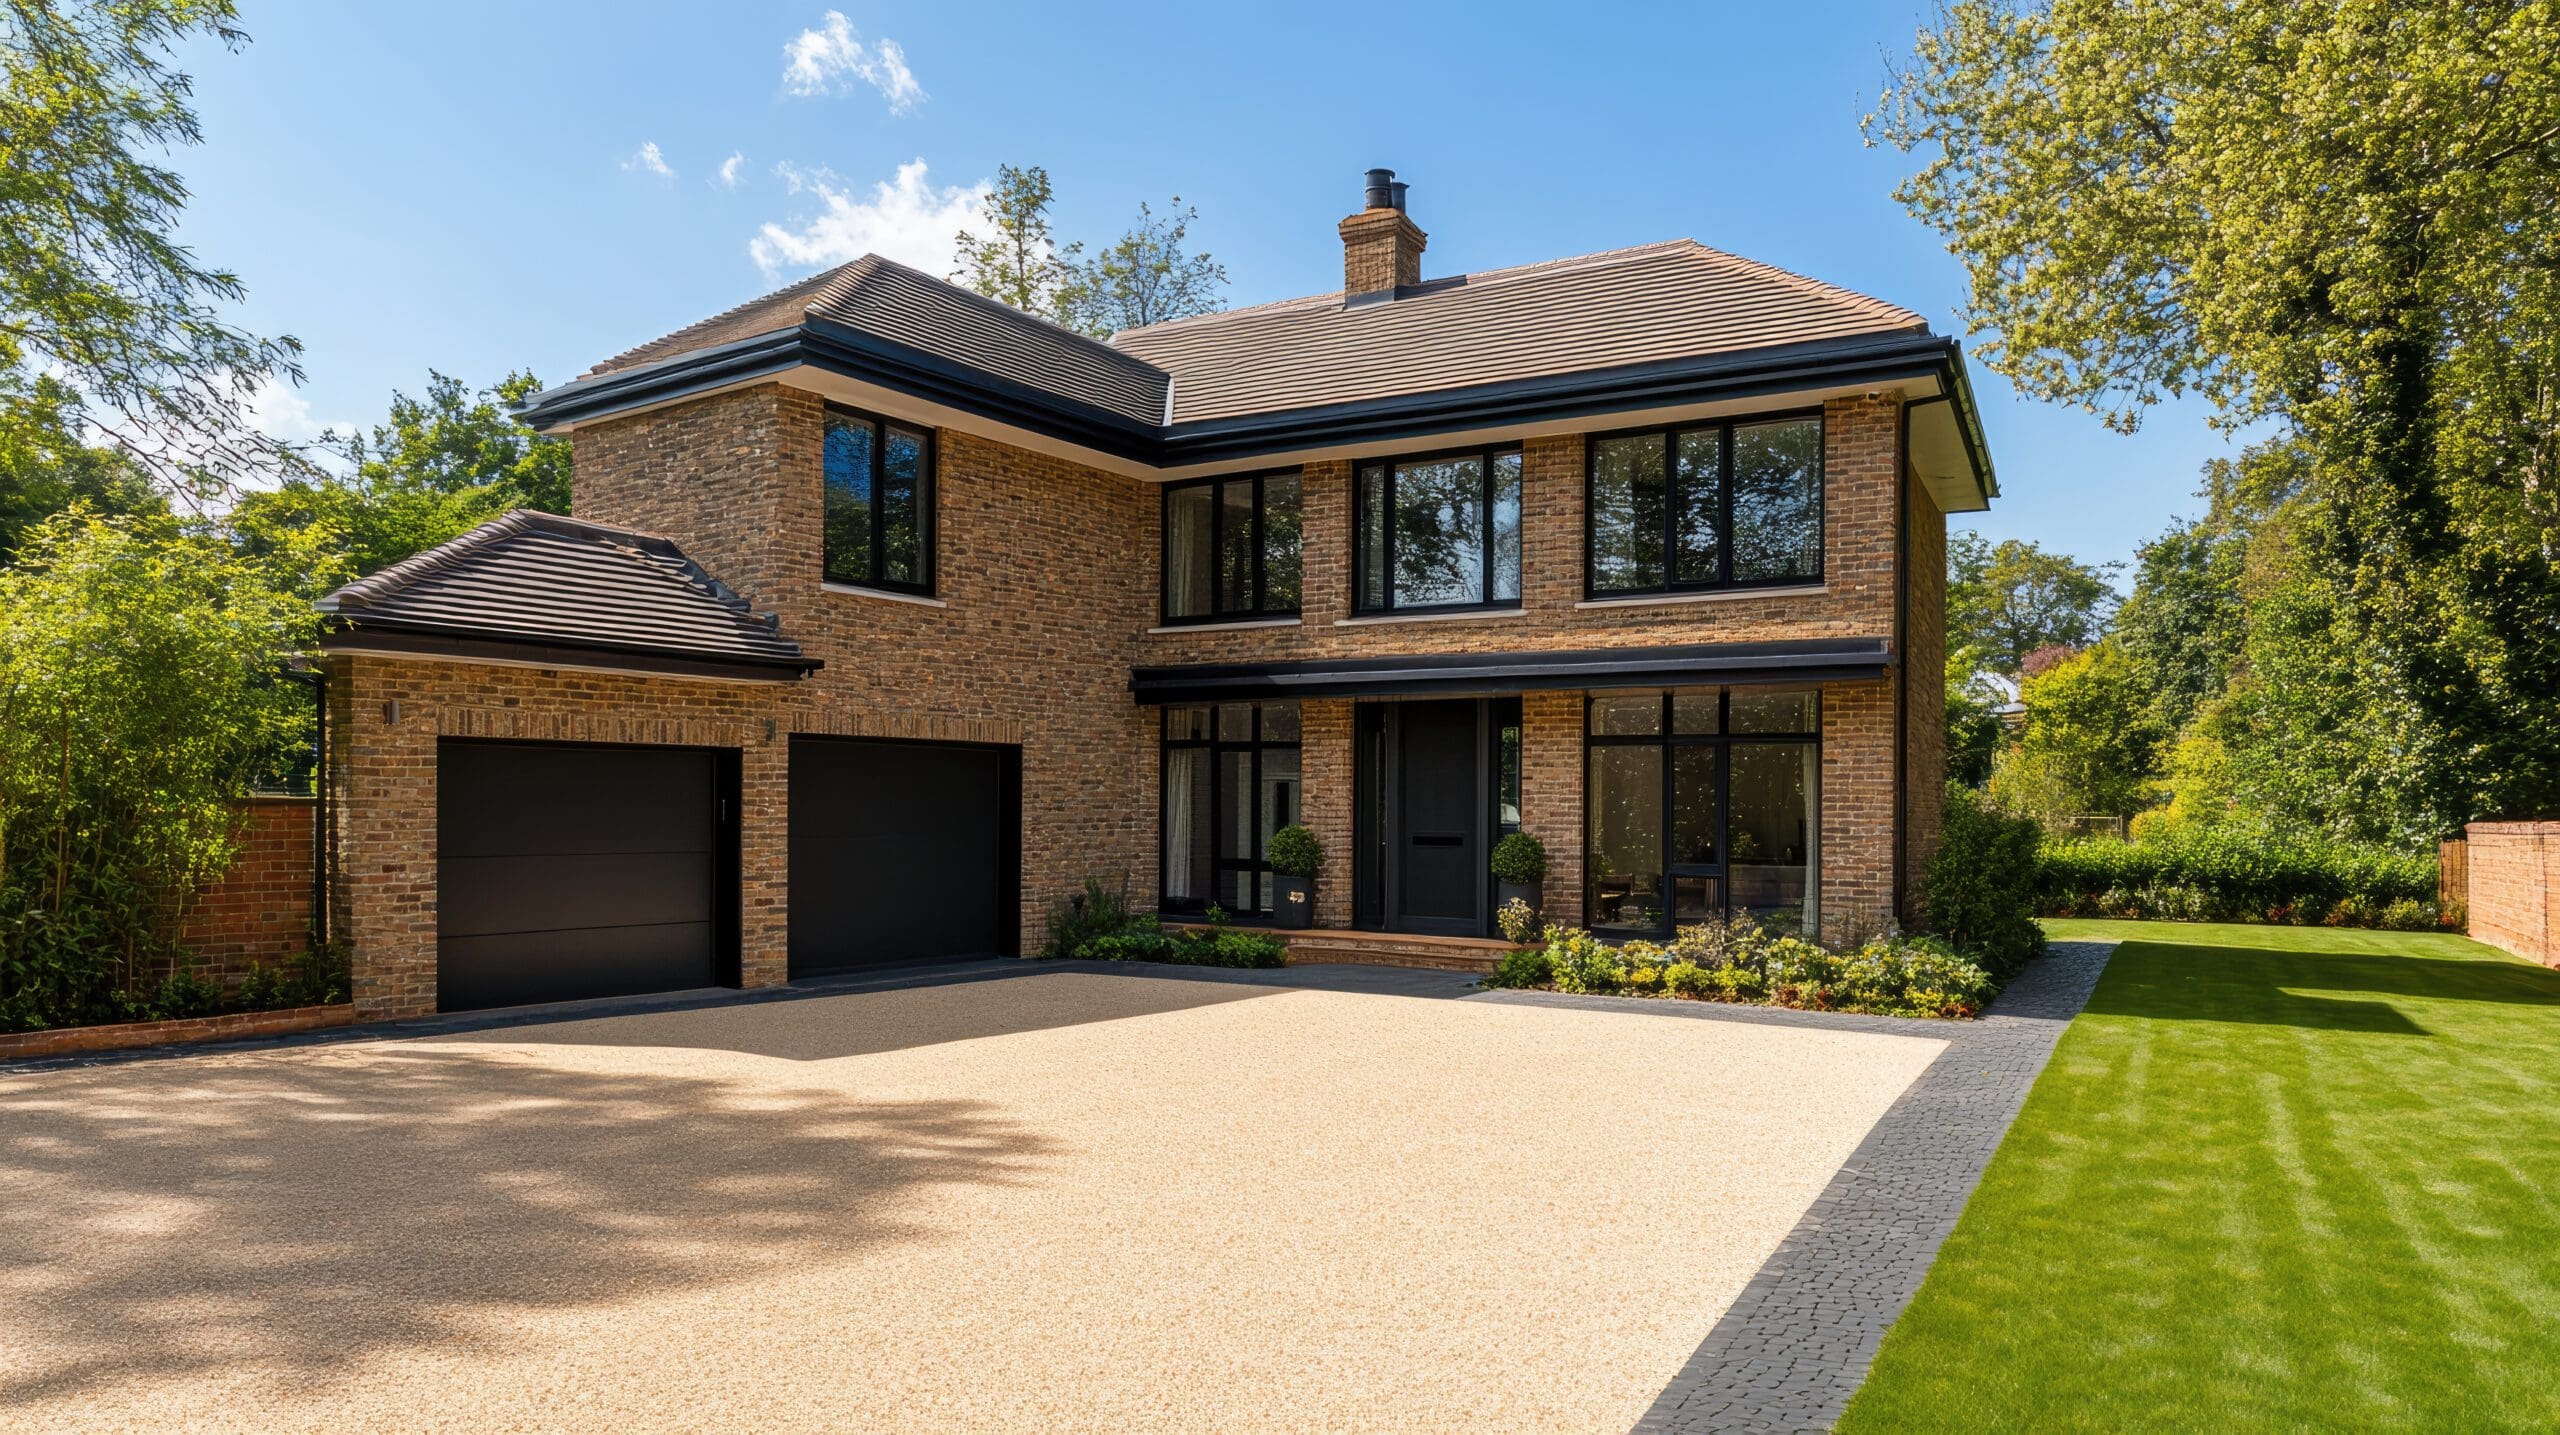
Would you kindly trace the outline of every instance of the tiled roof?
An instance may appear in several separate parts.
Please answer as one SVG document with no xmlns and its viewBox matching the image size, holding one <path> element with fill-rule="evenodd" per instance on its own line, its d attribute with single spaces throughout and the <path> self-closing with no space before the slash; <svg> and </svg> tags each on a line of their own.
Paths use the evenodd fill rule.
<svg viewBox="0 0 2560 1435">
<path fill-rule="evenodd" d="M 807 318 L 832 321 L 867 335 L 1152 426 L 1164 422 L 1166 374 L 1140 358 L 899 263 L 872 254 L 812 277 L 602 362 L 582 378 L 615 373 L 663 359 L 799 326 Z"/>
<path fill-rule="evenodd" d="M 819 665 L 664 537 L 548 513 L 517 509 L 412 558 L 340 588 L 317 602 L 320 610 L 357 629 L 650 655 L 695 661 L 805 670 Z"/>
<path fill-rule="evenodd" d="M 1425 282 L 1385 299 L 1346 303 L 1340 294 L 1326 294 L 1164 323 L 1117 334 L 1112 345 L 1173 375 L 1175 425 L 1856 336 L 1926 330 L 1925 319 L 1907 309 L 1683 240 Z"/>
</svg>

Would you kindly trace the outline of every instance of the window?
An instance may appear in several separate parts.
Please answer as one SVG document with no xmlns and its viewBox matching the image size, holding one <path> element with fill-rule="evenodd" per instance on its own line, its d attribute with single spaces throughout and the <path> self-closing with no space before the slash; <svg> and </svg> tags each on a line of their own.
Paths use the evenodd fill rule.
<svg viewBox="0 0 2560 1435">
<path fill-rule="evenodd" d="M 1592 929 L 1616 935 L 1660 936 L 1680 926 L 1747 912 L 1782 930 L 1811 926 L 1816 920 L 1818 845 L 1819 701 L 1813 691 L 1734 689 L 1596 695 L 1587 709 L 1587 917 Z"/>
<path fill-rule="evenodd" d="M 1596 437 L 1589 446 L 1587 588 L 1592 596 L 1668 593 L 1699 589 L 1819 581 L 1823 572 L 1822 422 L 1815 415 Z"/>
<path fill-rule="evenodd" d="M 1357 470 L 1354 568 L 1356 608 L 1367 612 L 1519 605 L 1521 590 L 1521 450 L 1507 449 L 1363 465 Z"/>
<path fill-rule="evenodd" d="M 1292 472 L 1209 480 L 1169 486 L 1164 493 L 1163 618 L 1169 624 L 1297 614 L 1301 604 L 1302 534 L 1299 474 Z"/>
<path fill-rule="evenodd" d="M 932 593 L 934 504 L 932 436 L 926 431 L 833 408 L 826 413 L 823 452 L 823 576 L 826 581 L 918 594 Z"/>
<path fill-rule="evenodd" d="M 1213 903 L 1234 915 L 1266 914 L 1272 910 L 1272 881 L 1265 855 L 1269 835 L 1300 820 L 1300 731 L 1297 705 L 1232 705 L 1167 707 L 1163 720 L 1161 909 L 1170 912 L 1200 912 Z"/>
</svg>

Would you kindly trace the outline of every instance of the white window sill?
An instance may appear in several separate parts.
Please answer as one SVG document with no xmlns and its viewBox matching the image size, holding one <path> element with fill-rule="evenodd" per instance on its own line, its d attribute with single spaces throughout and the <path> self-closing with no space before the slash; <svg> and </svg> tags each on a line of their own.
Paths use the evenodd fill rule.
<svg viewBox="0 0 2560 1435">
<path fill-rule="evenodd" d="M 916 594 L 910 594 L 827 581 L 822 581 L 822 592 L 869 599 L 882 600 L 935 608 L 948 608 L 948 602 L 940 598 Z"/>
<path fill-rule="evenodd" d="M 1529 611 L 1524 607 L 1448 612 L 1390 613 L 1334 620 L 1333 626 L 1346 627 L 1435 622 L 1487 621 L 1525 618 Z"/>
<path fill-rule="evenodd" d="M 1577 602 L 1574 607 L 1580 610 L 1679 605 L 1735 601 L 1758 598 L 1816 596 L 1828 594 L 1828 583 L 1817 584 L 1719 590 L 1702 592 L 1592 599 Z"/>
<path fill-rule="evenodd" d="M 1291 616 L 1203 623 L 1169 624 L 1151 627 L 1145 630 L 1148 635 L 1162 635 L 1303 626 L 1303 617 Z"/>
</svg>

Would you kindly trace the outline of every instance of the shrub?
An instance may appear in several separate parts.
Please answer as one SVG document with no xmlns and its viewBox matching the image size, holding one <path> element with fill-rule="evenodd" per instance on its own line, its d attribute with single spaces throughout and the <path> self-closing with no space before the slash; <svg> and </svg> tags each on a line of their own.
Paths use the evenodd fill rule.
<svg viewBox="0 0 2560 1435">
<path fill-rule="evenodd" d="M 2098 915 L 2173 920 L 2257 920 L 2308 925 L 2365 926 L 2388 922 L 2397 902 L 2427 904 L 2435 895 L 2436 865 L 2432 855 L 2302 838 L 2235 823 L 2174 825 L 2151 829 L 2143 840 L 2131 844 L 2101 839 L 2044 842 L 2038 854 L 2037 907 L 2045 915 Z"/>
<path fill-rule="evenodd" d="M 1492 988 L 1525 989 L 1549 985 L 1554 979 L 1554 964 L 1545 946 L 1522 946 L 1502 956 L 1493 973 L 1482 980 L 1481 985 Z"/>
<path fill-rule="evenodd" d="M 2043 949 L 2043 934 L 2036 922 L 2040 832 L 2034 821 L 2004 814 L 1967 789 L 1951 787 L 1947 794 L 1941 843 L 1927 866 L 1922 886 L 1930 926 L 1957 951 L 1977 961 L 1997 982 L 2006 983 Z"/>
<path fill-rule="evenodd" d="M 1124 873 L 1114 887 L 1098 877 L 1086 876 L 1081 891 L 1053 907 L 1048 918 L 1048 939 L 1041 954 L 1053 958 L 1082 956 L 1087 945 L 1100 938 L 1120 934 L 1130 927 L 1132 917 L 1126 894 L 1127 880 Z"/>
<path fill-rule="evenodd" d="M 1667 995 L 1692 999 L 1706 999 L 1714 989 L 1708 970 L 1692 962 L 1678 961 L 1668 966 L 1663 973 L 1663 988 Z"/>
<path fill-rule="evenodd" d="M 1156 959 L 1198 965 L 1239 968 L 1275 968 L 1285 965 L 1285 942 L 1267 933 L 1245 929 L 1227 928 L 1208 932 L 1192 932 L 1177 940 L 1172 955 Z"/>
<path fill-rule="evenodd" d="M 1274 832 L 1268 840 L 1266 854 L 1271 869 L 1277 875 L 1308 880 L 1315 879 L 1322 865 L 1323 851 L 1320 841 L 1304 826 L 1293 824 Z"/>
<path fill-rule="evenodd" d="M 1770 932 L 1746 918 L 1682 928 L 1668 946 L 1636 939 L 1613 948 L 1581 928 L 1549 928 L 1545 947 L 1524 948 L 1507 955 L 1482 985 L 1498 988 L 1549 986 L 1558 991 L 1740 1002 L 1773 1001 L 1790 1006 L 1903 1016 L 1969 1017 L 1977 1014 L 1998 988 L 1991 974 L 1937 938 L 1876 935 L 1848 954 L 1836 954 L 1798 937 Z"/>
<path fill-rule="evenodd" d="M 2390 930 L 2401 931 L 2429 930 L 2437 925 L 2431 904 L 2404 897 L 2394 900 L 2385 907 L 2380 917 L 2379 925 Z"/>
<path fill-rule="evenodd" d="M 1499 881 L 1520 886 L 1532 885 L 1543 881 L 1547 870 L 1547 855 L 1542 843 L 1526 832 L 1513 832 L 1502 838 L 1493 849 L 1490 861 L 1491 874 Z"/>
<path fill-rule="evenodd" d="M 1506 940 L 1516 945 L 1527 945 L 1537 934 L 1538 913 L 1525 899 L 1515 898 L 1503 905 L 1497 915 L 1497 923 Z"/>
<path fill-rule="evenodd" d="M 1606 993 L 1618 990 L 1624 971 L 1616 951 L 1590 933 L 1579 928 L 1548 928 L 1546 949 L 1552 968 L 1550 980 L 1558 991 L 1577 993 Z"/>
</svg>

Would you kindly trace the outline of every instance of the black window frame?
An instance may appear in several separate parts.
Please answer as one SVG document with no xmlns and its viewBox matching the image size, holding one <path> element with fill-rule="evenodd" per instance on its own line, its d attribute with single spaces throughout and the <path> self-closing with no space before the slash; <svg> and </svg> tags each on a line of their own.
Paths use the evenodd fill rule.
<svg viewBox="0 0 2560 1435">
<path fill-rule="evenodd" d="M 1584 598 L 1590 600 L 1807 586 L 1827 581 L 1828 427 L 1825 411 L 1818 407 L 1748 414 L 1708 421 L 1594 432 L 1586 437 L 1584 501 Z M 1734 430 L 1758 425 L 1811 420 L 1816 424 L 1814 553 L 1817 561 L 1812 574 L 1741 580 L 1734 579 L 1733 501 Z M 1653 587 L 1598 587 L 1596 486 L 1601 445 L 1614 440 L 1657 437 L 1663 443 L 1664 473 L 1662 546 L 1664 582 Z M 1681 580 L 1677 576 L 1679 439 L 1704 432 L 1720 433 L 1716 512 L 1717 578 Z"/>
<path fill-rule="evenodd" d="M 938 431 L 931 426 L 832 403 L 824 405 L 821 435 L 821 486 L 822 524 L 820 562 L 822 585 L 931 597 L 935 596 L 938 577 Z M 826 427 L 840 418 L 872 425 L 870 508 L 870 579 L 839 577 L 831 572 L 823 531 Z M 917 500 L 918 530 L 917 554 L 922 577 L 918 582 L 879 578 L 885 570 L 887 538 L 883 510 L 888 431 L 893 428 L 922 438 Z"/>
<path fill-rule="evenodd" d="M 1168 627 L 1208 625 L 1301 616 L 1303 607 L 1305 479 L 1302 469 L 1284 468 L 1244 474 L 1228 474 L 1164 484 L 1160 510 L 1159 625 Z M 1172 613 L 1174 505 L 1178 492 L 1199 488 L 1211 490 L 1209 552 L 1211 571 L 1211 610 L 1208 614 L 1177 616 Z M 1268 587 L 1269 559 L 1267 481 L 1273 478 L 1296 478 L 1300 521 L 1300 602 L 1284 608 L 1270 606 Z M 1219 571 L 1224 553 L 1226 510 L 1220 485 L 1250 481 L 1252 488 L 1253 607 L 1227 610 L 1219 606 L 1224 594 Z"/>
<path fill-rule="evenodd" d="M 1734 915 L 1732 868 L 1732 748 L 1743 746 L 1812 745 L 1819 774 L 1824 732 L 1822 695 L 1818 688 L 1794 687 L 1742 690 L 1809 694 L 1812 700 L 1812 731 L 1796 733 L 1732 733 L 1733 686 L 1717 687 L 1717 733 L 1680 735 L 1674 728 L 1676 698 L 1703 694 L 1708 688 L 1588 692 L 1584 701 L 1583 820 L 1587 844 L 1591 834 L 1591 753 L 1599 747 L 1655 747 L 1662 751 L 1659 801 L 1662 861 L 1656 876 L 1660 879 L 1663 919 L 1649 928 L 1603 925 L 1586 911 L 1586 926 L 1608 940 L 1656 940 L 1674 935 L 1678 923 L 1674 883 L 1678 877 L 1708 877 L 1717 881 L 1718 910 L 1725 919 Z M 1721 750 L 1716 766 L 1716 861 L 1711 864 L 1672 862 L 1672 831 L 1676 810 L 1676 748 L 1712 746 Z M 1591 721 L 1592 705 L 1600 700 L 1633 696 L 1636 692 L 1653 693 L 1661 700 L 1657 731 L 1645 734 L 1600 734 Z M 1807 796 L 1818 845 L 1822 794 L 1818 784 Z M 1594 877 L 1586 855 L 1581 898 L 1588 909 Z M 1819 872 L 1808 870 L 1807 881 L 1818 915 Z M 1807 853 L 1809 869 L 1818 861 L 1818 846 Z"/>
<path fill-rule="evenodd" d="M 1369 616 L 1515 610 L 1523 606 L 1526 588 L 1527 475 L 1524 444 L 1512 442 L 1423 453 L 1369 457 L 1352 464 L 1351 595 L 1354 615 Z M 1420 605 L 1399 604 L 1395 592 L 1395 525 L 1391 518 L 1396 505 L 1397 473 L 1400 467 L 1469 458 L 1480 461 L 1480 598 L 1474 601 Z M 1518 577 L 1519 594 L 1508 598 L 1495 598 L 1494 459 L 1506 455 L 1521 456 L 1521 572 Z M 1380 498 L 1390 516 L 1383 529 L 1382 552 L 1373 558 L 1365 549 L 1368 513 L 1364 474 L 1380 467 L 1385 474 Z M 1383 569 L 1382 604 L 1370 607 L 1364 600 L 1372 561 Z"/>
<path fill-rule="evenodd" d="M 1158 911 L 1185 915 L 1204 913 L 1215 903 L 1232 916 L 1255 918 L 1273 915 L 1259 900 L 1264 878 L 1271 874 L 1267 853 L 1268 835 L 1254 822 L 1254 850 L 1249 858 L 1224 856 L 1218 848 L 1229 815 L 1219 778 L 1224 755 L 1250 750 L 1250 771 L 1247 786 L 1258 809 L 1263 779 L 1263 753 L 1276 750 L 1300 753 L 1299 808 L 1290 821 L 1302 822 L 1305 784 L 1303 706 L 1295 700 L 1269 703 L 1177 704 L 1162 708 L 1159 721 L 1159 824 L 1157 846 L 1159 856 Z M 1210 857 L 1210 892 L 1195 900 L 1174 901 L 1167 896 L 1172 860 L 1164 837 L 1170 826 L 1170 783 L 1165 780 L 1176 751 L 1208 750 Z M 1241 909 L 1219 903 L 1216 892 L 1220 875 L 1229 872 L 1249 873 L 1256 904 Z M 1300 736 L 1296 741 L 1265 739 L 1264 710 L 1285 707 L 1299 712 Z M 1206 738 L 1175 737 L 1171 729 L 1175 711 L 1206 710 Z M 1221 738 L 1220 710 L 1240 707 L 1250 709 L 1247 739 Z"/>
</svg>

